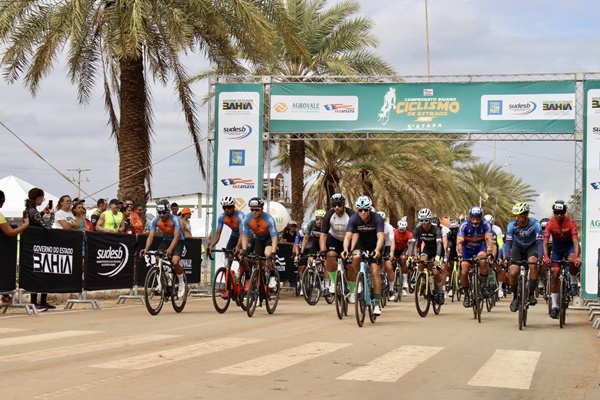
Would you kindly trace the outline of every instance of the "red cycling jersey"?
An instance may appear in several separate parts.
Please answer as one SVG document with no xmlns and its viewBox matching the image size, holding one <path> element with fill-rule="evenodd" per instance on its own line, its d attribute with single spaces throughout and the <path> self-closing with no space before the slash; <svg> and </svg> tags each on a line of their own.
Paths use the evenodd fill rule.
<svg viewBox="0 0 600 400">
<path fill-rule="evenodd" d="M 398 229 L 394 229 L 395 250 L 402 250 L 407 247 L 408 247 L 408 243 L 413 237 L 412 233 L 408 230 L 407 230 L 403 233 L 401 233 Z"/>
<path fill-rule="evenodd" d="M 550 237 L 552 237 L 553 247 L 564 247 L 569 245 L 578 240 L 578 236 L 577 227 L 575 221 L 570 217 L 565 216 L 562 225 L 559 225 L 555 217 L 550 218 L 544 230 L 544 241 L 549 241 Z"/>
</svg>

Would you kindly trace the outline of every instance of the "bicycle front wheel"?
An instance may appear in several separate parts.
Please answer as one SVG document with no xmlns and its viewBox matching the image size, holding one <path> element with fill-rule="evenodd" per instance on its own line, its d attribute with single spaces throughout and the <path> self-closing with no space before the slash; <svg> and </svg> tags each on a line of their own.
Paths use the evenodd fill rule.
<svg viewBox="0 0 600 400">
<path fill-rule="evenodd" d="M 233 292 L 231 283 L 227 278 L 227 274 L 228 272 L 226 267 L 221 267 L 216 271 L 214 276 L 213 283 L 212 298 L 213 304 L 217 312 L 222 313 L 226 312 L 229 306 Z"/>
<path fill-rule="evenodd" d="M 473 303 L 475 317 L 481 324 L 481 316 L 483 305 L 483 299 L 481 291 L 481 285 L 478 277 L 475 276 L 471 285 L 473 289 L 473 295 L 472 299 Z"/>
<path fill-rule="evenodd" d="M 518 305 L 518 322 L 519 330 L 523 330 L 522 329 L 525 324 L 524 322 L 525 314 L 524 312 L 525 308 L 525 281 L 523 276 L 519 276 L 518 279 L 517 291 Z"/>
<path fill-rule="evenodd" d="M 417 268 L 413 268 L 410 272 L 408 276 L 408 285 L 409 293 L 412 294 L 415 290 L 416 281 L 417 273 L 418 272 Z"/>
<path fill-rule="evenodd" d="M 402 272 L 400 268 L 396 268 L 395 270 L 394 277 L 394 290 L 395 302 L 401 301 L 402 295 L 402 291 L 403 277 Z"/>
<path fill-rule="evenodd" d="M 151 315 L 157 315 L 161 310 L 164 303 L 165 287 L 165 282 L 161 282 L 158 266 L 154 266 L 147 273 L 144 286 L 145 290 L 144 298 L 146 307 L 148 311 Z"/>
<path fill-rule="evenodd" d="M 568 306 L 568 297 L 567 293 L 568 289 L 567 287 L 566 280 L 561 277 L 559 280 L 559 297 L 558 301 L 559 307 L 559 324 L 560 328 L 564 328 L 566 317 L 566 310 Z"/>
<path fill-rule="evenodd" d="M 359 327 L 362 327 L 364 323 L 366 313 L 365 292 L 365 276 L 363 272 L 359 272 L 356 279 L 356 286 L 355 290 L 356 298 L 355 306 L 356 316 L 356 320 Z"/>
<path fill-rule="evenodd" d="M 347 300 L 345 292 L 344 277 L 342 271 L 337 270 L 336 274 L 335 283 L 335 291 L 334 296 L 336 311 L 337 315 L 340 320 L 347 314 Z"/>
<path fill-rule="evenodd" d="M 306 301 L 309 305 L 313 306 L 317 304 L 320 298 L 321 294 L 321 286 L 320 279 L 316 270 L 312 267 L 308 267 L 304 273 L 302 282 L 303 288 L 304 297 Z"/>
<path fill-rule="evenodd" d="M 180 283 L 178 277 L 174 276 L 173 288 L 172 291 L 171 302 L 174 310 L 178 313 L 182 312 L 185 307 L 187 300 L 188 295 L 187 290 L 187 278 L 184 270 L 183 277 L 183 283 Z M 185 289 L 184 294 L 181 298 L 177 296 L 180 285 L 183 285 Z"/>
<path fill-rule="evenodd" d="M 271 278 L 275 276 L 276 282 L 276 287 L 272 288 L 268 287 L 266 296 L 266 309 L 269 314 L 273 314 L 277 307 L 279 299 L 281 282 L 280 281 L 280 276 L 278 271 L 274 269 L 271 273 Z"/>
<path fill-rule="evenodd" d="M 260 272 L 258 268 L 255 268 L 252 272 L 250 279 L 250 282 L 248 292 L 246 295 L 246 311 L 248 316 L 252 317 L 255 311 L 257 304 L 259 300 L 260 286 L 259 288 L 260 283 L 259 274 Z"/>
<path fill-rule="evenodd" d="M 426 317 L 428 313 L 430 305 L 430 301 L 427 278 L 425 272 L 420 272 L 416 277 L 414 293 L 415 295 L 415 303 L 418 314 L 422 317 Z"/>
</svg>

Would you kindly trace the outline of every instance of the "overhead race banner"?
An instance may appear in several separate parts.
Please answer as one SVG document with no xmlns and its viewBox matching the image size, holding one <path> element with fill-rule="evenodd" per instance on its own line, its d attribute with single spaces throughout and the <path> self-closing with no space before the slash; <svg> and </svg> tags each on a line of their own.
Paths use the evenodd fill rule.
<svg viewBox="0 0 600 400">
<path fill-rule="evenodd" d="M 270 110 L 270 131 L 275 133 L 314 132 L 416 132 L 465 133 L 556 133 L 573 132 L 575 115 L 575 81 L 551 81 L 544 82 L 433 83 L 387 84 L 282 84 L 272 83 Z"/>
<path fill-rule="evenodd" d="M 585 293 L 598 295 L 598 248 L 600 248 L 600 81 L 585 81 L 584 113 L 584 174 L 583 197 L 583 211 L 582 234 L 584 257 L 584 268 L 582 272 Z"/>
</svg>

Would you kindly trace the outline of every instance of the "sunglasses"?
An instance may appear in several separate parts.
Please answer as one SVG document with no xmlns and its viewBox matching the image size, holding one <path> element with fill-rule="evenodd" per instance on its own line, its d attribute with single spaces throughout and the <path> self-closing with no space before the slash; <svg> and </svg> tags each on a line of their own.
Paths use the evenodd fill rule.
<svg viewBox="0 0 600 400">
<path fill-rule="evenodd" d="M 428 219 L 422 219 L 418 221 L 421 223 L 428 223 L 431 221 Z"/>
<path fill-rule="evenodd" d="M 159 216 L 160 215 L 163 215 L 168 213 L 168 211 L 158 211 Z"/>
<path fill-rule="evenodd" d="M 344 204 L 336 204 L 332 206 L 335 208 L 339 207 L 342 208 L 344 207 Z"/>
<path fill-rule="evenodd" d="M 563 211 L 556 211 L 555 210 L 554 215 L 565 215 L 565 212 Z"/>
<path fill-rule="evenodd" d="M 235 207 L 233 206 L 223 206 L 224 211 L 225 210 L 232 209 Z"/>
<path fill-rule="evenodd" d="M 297 225 L 290 225 L 290 227 L 297 227 Z"/>
<path fill-rule="evenodd" d="M 250 211 L 253 212 L 258 212 L 263 210 L 260 208 L 251 208 Z"/>
<path fill-rule="evenodd" d="M 358 209 L 358 212 L 361 213 L 365 213 L 370 211 L 370 209 Z"/>
</svg>

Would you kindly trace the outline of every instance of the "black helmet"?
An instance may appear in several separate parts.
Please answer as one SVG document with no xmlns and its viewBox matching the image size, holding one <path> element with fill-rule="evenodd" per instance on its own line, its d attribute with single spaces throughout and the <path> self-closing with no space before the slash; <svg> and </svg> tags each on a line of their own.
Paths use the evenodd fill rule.
<svg viewBox="0 0 600 400">
<path fill-rule="evenodd" d="M 556 200 L 552 207 L 553 212 L 557 214 L 565 214 L 567 210 L 567 204 L 562 200 Z"/>
<path fill-rule="evenodd" d="M 331 200 L 332 206 L 334 206 L 339 205 L 344 206 L 346 202 L 346 200 L 343 194 L 339 193 L 336 193 L 332 195 Z"/>
<path fill-rule="evenodd" d="M 157 204 L 156 209 L 159 214 L 164 214 L 169 212 L 170 210 L 170 204 L 168 200 L 166 199 L 161 199 Z"/>
<path fill-rule="evenodd" d="M 252 208 L 254 207 L 258 207 L 263 208 L 264 206 L 264 202 L 261 198 L 255 197 L 254 197 L 250 199 L 248 203 L 248 206 Z"/>
</svg>

